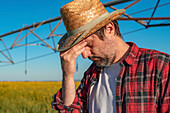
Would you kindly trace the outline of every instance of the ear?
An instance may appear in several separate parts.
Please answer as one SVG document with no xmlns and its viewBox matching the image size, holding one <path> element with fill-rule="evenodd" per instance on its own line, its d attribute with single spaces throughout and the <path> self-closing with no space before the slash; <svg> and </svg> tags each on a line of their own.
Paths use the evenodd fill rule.
<svg viewBox="0 0 170 113">
<path fill-rule="evenodd" d="M 113 23 L 114 22 L 110 22 L 110 23 L 106 25 L 105 30 L 105 32 L 109 33 L 113 33 L 113 35 L 115 31 L 115 27 Z"/>
<path fill-rule="evenodd" d="M 115 34 L 115 28 L 113 23 L 111 22 L 105 26 L 105 30 L 104 31 L 105 35 L 109 35 L 114 36 Z"/>
</svg>

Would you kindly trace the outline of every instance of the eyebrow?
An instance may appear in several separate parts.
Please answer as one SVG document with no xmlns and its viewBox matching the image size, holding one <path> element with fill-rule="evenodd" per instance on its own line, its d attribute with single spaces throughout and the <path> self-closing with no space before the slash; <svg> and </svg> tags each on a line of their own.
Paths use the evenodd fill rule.
<svg viewBox="0 0 170 113">
<path fill-rule="evenodd" d="M 92 46 L 92 41 L 91 41 L 87 43 L 87 46 Z"/>
</svg>

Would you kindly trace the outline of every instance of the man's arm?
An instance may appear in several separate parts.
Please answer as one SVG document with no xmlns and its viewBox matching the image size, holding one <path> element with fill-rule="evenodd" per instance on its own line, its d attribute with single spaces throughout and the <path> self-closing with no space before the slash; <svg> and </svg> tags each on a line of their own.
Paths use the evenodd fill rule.
<svg viewBox="0 0 170 113">
<path fill-rule="evenodd" d="M 75 68 L 76 58 L 83 52 L 85 47 L 87 43 L 84 39 L 83 41 L 82 41 L 76 45 L 69 49 L 63 52 L 60 52 L 61 63 L 63 75 L 62 88 L 62 93 L 63 101 L 64 105 L 69 106 L 73 101 L 75 97 L 75 84 L 74 80 Z"/>
<path fill-rule="evenodd" d="M 169 113 L 170 111 L 170 56 L 168 57 L 167 57 L 164 58 L 166 62 L 167 60 L 167 62 L 165 66 L 163 66 L 161 79 L 160 80 L 159 87 L 160 93 L 158 99 L 158 112 L 161 113 Z"/>
</svg>

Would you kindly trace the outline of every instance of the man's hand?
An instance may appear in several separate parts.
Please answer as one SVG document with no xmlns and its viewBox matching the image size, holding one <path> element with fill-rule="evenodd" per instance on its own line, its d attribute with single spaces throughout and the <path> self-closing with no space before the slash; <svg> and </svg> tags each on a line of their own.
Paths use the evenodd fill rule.
<svg viewBox="0 0 170 113">
<path fill-rule="evenodd" d="M 69 49 L 63 52 L 60 52 L 61 64 L 64 77 L 65 76 L 74 76 L 75 71 L 75 67 L 76 59 L 84 50 L 85 47 L 87 43 L 84 39 L 83 41 L 82 41 L 76 45 Z"/>
<path fill-rule="evenodd" d="M 73 101 L 75 97 L 75 87 L 74 78 L 75 70 L 76 58 L 83 52 L 85 47 L 87 44 L 88 43 L 84 40 L 82 41 L 71 48 L 65 51 L 61 52 L 60 53 L 61 63 L 63 74 L 62 91 L 62 95 L 64 104 L 67 106 L 71 104 L 72 104 Z"/>
</svg>

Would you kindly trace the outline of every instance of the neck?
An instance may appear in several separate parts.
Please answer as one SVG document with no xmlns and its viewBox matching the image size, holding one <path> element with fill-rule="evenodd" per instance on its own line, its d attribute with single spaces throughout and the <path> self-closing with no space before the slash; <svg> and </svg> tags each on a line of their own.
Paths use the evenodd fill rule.
<svg viewBox="0 0 170 113">
<path fill-rule="evenodd" d="M 128 50 L 130 46 L 123 41 L 119 36 L 116 40 L 116 54 L 114 63 L 116 63 L 120 61 L 126 53 Z"/>
</svg>

